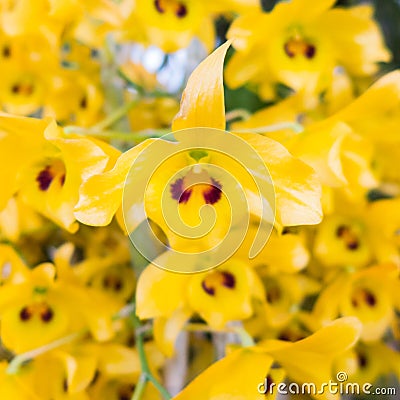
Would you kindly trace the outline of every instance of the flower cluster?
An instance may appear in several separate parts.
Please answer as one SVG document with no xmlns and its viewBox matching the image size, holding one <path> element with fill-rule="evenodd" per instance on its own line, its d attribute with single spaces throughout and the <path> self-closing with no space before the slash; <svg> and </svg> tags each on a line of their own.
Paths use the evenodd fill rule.
<svg viewBox="0 0 400 400">
<path fill-rule="evenodd" d="M 256 0 L 158 0 L 86 1 L 66 0 L 0 1 L 0 68 L 3 72 L 0 87 L 0 182 L 0 400 L 93 400 L 220 399 L 257 400 L 277 395 L 258 391 L 261 382 L 266 392 L 273 385 L 289 381 L 323 385 L 345 370 L 350 382 L 373 384 L 383 377 L 400 380 L 400 173 L 397 167 L 400 154 L 400 71 L 383 72 L 391 58 L 370 4 L 341 7 L 333 0 L 295 0 L 280 2 L 267 13 Z M 228 147 L 224 153 L 199 145 L 160 160 L 162 152 L 175 146 L 184 131 L 200 128 L 223 132 Z M 207 253 L 237 227 L 245 227 L 245 236 L 233 253 L 215 268 L 204 267 Z M 144 185 L 143 204 L 125 207 L 126 192 L 142 190 L 129 184 L 131 177 L 145 180 L 145 155 L 150 153 L 159 166 Z M 212 206 L 216 221 L 205 234 L 189 237 L 176 231 L 165 217 L 170 210 L 175 209 L 187 231 L 194 231 Z M 269 176 L 247 165 L 236 164 L 247 147 L 254 150 Z M 246 199 L 246 225 L 242 215 L 232 229 L 232 195 Z M 269 241 L 250 257 L 261 229 Z M 153 256 L 144 258 L 131 242 L 140 240 Z M 260 192 L 257 182 L 273 188 L 273 199 Z M 175 256 L 187 252 L 187 263 L 184 274 Z M 226 176 L 238 178 L 239 184 L 232 185 Z M 243 143 L 243 148 L 229 148 L 230 143 Z M 336 397 L 328 391 L 317 398 Z M 248 104 L 248 98 L 256 99 L 257 106 Z M 171 132 L 176 141 L 162 135 Z"/>
</svg>

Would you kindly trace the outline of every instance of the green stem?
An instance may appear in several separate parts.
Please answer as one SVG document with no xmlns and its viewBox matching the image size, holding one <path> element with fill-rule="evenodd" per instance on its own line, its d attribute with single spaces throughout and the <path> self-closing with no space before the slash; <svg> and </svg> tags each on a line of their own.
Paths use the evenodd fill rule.
<svg viewBox="0 0 400 400">
<path fill-rule="evenodd" d="M 141 378 L 139 381 L 140 388 L 135 390 L 132 400 L 138 400 L 141 398 L 136 394 L 138 390 L 142 393 L 144 389 L 142 386 L 146 383 L 140 383 L 141 379 L 146 381 L 150 381 L 156 388 L 164 398 L 166 400 L 171 400 L 172 398 L 168 392 L 162 385 L 153 375 L 150 369 L 144 348 L 144 331 L 141 329 L 142 325 L 139 319 L 135 313 L 132 313 L 130 319 L 133 326 L 135 330 L 136 346 L 138 353 L 142 371 Z"/>
<path fill-rule="evenodd" d="M 230 132 L 237 133 L 249 133 L 247 132 L 256 133 L 264 133 L 273 132 L 285 129 L 292 129 L 294 132 L 299 133 L 303 132 L 304 129 L 302 125 L 298 123 L 294 122 L 281 122 L 283 123 L 278 123 L 270 125 L 258 127 L 256 128 L 246 128 L 238 130 L 233 130 Z"/>
<path fill-rule="evenodd" d="M 255 345 L 255 343 L 253 339 L 249 333 L 242 327 L 237 327 L 233 328 L 233 330 L 239 337 L 244 348 L 245 347 L 250 347 Z"/>
<path fill-rule="evenodd" d="M 241 326 L 237 327 L 226 327 L 222 330 L 215 329 L 204 324 L 200 323 L 187 323 L 184 329 L 190 331 L 204 332 L 219 333 L 234 333 L 238 335 L 243 347 L 253 346 L 255 344 L 253 339 L 249 333 Z"/>
<path fill-rule="evenodd" d="M 150 129 L 134 132 L 124 132 L 111 130 L 99 131 L 93 130 L 93 128 L 88 128 L 90 129 L 74 126 L 68 126 L 64 128 L 64 132 L 68 134 L 70 133 L 74 133 L 82 135 L 88 135 L 108 139 L 117 139 L 139 143 L 144 140 L 154 137 L 158 138 L 168 133 L 168 130 L 162 129 Z"/>
<path fill-rule="evenodd" d="M 84 331 L 78 332 L 59 339 L 40 347 L 34 349 L 30 351 L 20 354 L 13 358 L 9 365 L 7 369 L 7 374 L 16 374 L 21 366 L 23 364 L 28 361 L 57 348 L 70 343 L 82 337 L 88 333 L 85 329 Z"/>
<path fill-rule="evenodd" d="M 156 388 L 158 390 L 165 400 L 171 400 L 172 398 L 172 397 L 169 393 L 155 377 L 151 374 L 147 374 L 147 378 Z"/>
<path fill-rule="evenodd" d="M 93 126 L 91 129 L 95 131 L 101 131 L 108 127 L 113 125 L 116 122 L 126 115 L 134 106 L 138 104 L 138 100 L 136 99 L 135 99 L 123 105 L 115 110 L 109 115 L 104 119 Z"/>
<path fill-rule="evenodd" d="M 138 384 L 136 386 L 133 394 L 131 398 L 131 400 L 140 400 L 142 397 L 148 381 L 147 377 L 145 373 L 142 373 L 139 378 Z"/>
<path fill-rule="evenodd" d="M 252 114 L 248 111 L 245 109 L 236 109 L 226 113 L 226 122 L 228 123 L 235 119 L 240 119 L 245 120 L 249 118 Z"/>
</svg>

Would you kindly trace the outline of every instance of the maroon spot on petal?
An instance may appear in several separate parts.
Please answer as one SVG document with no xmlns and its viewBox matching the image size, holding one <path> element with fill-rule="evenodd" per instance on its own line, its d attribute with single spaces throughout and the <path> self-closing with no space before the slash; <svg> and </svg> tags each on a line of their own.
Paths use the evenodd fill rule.
<svg viewBox="0 0 400 400">
<path fill-rule="evenodd" d="M 355 240 L 353 241 L 352 241 L 348 243 L 346 244 L 348 245 L 346 245 L 349 250 L 357 250 L 359 247 L 359 242 Z"/>
<path fill-rule="evenodd" d="M 363 288 L 361 288 L 356 291 L 351 298 L 351 302 L 353 306 L 353 307 L 357 308 L 363 303 L 370 307 L 374 307 L 376 305 L 377 301 L 376 297 L 375 296 L 372 292 L 367 289 Z"/>
<path fill-rule="evenodd" d="M 284 48 L 285 52 L 290 58 L 294 58 L 295 57 L 295 53 L 290 50 L 290 46 L 289 43 L 285 43 Z"/>
<path fill-rule="evenodd" d="M 297 56 L 303 56 L 308 59 L 312 59 L 316 53 L 316 47 L 302 38 L 295 37 L 288 40 L 284 45 L 284 50 L 286 54 L 289 58 L 293 58 Z"/>
<path fill-rule="evenodd" d="M 213 179 L 212 180 L 212 184 L 208 185 L 207 189 L 203 191 L 203 197 L 207 205 L 208 204 L 214 204 L 220 200 L 222 193 L 221 188 L 221 184 L 217 181 Z"/>
<path fill-rule="evenodd" d="M 119 388 L 117 395 L 118 400 L 131 400 L 133 394 L 136 386 L 133 384 L 126 384 Z"/>
<path fill-rule="evenodd" d="M 182 203 L 186 204 L 188 201 L 191 195 L 192 191 L 192 189 L 188 189 L 184 190 L 184 183 L 183 178 L 178 178 L 172 185 L 171 183 L 170 191 L 172 198 L 176 200 L 180 203 Z"/>
<path fill-rule="evenodd" d="M 29 84 L 17 83 L 13 85 L 11 89 L 12 93 L 16 94 L 20 94 L 26 96 L 28 96 L 32 94 L 34 90 L 34 87 L 31 85 Z"/>
<path fill-rule="evenodd" d="M 207 286 L 206 282 L 205 281 L 204 279 L 201 284 L 202 287 L 204 291 L 208 294 L 213 296 L 214 294 L 215 296 L 215 288 L 211 286 Z"/>
<path fill-rule="evenodd" d="M 166 11 L 162 8 L 160 2 L 161 4 L 160 0 L 155 0 L 154 3 L 155 8 L 156 8 L 159 13 L 163 13 Z"/>
<path fill-rule="evenodd" d="M 309 44 L 306 49 L 304 56 L 305 54 L 306 58 L 311 59 L 315 56 L 316 52 L 316 47 L 313 45 L 311 45 Z"/>
<path fill-rule="evenodd" d="M 274 383 L 274 381 L 271 376 L 272 375 L 268 374 L 267 375 L 265 379 L 265 388 L 266 394 L 270 392 L 272 384 Z"/>
<path fill-rule="evenodd" d="M 117 278 L 115 281 L 114 286 L 114 290 L 117 292 L 121 291 L 121 290 L 123 287 L 123 283 L 121 279 Z"/>
<path fill-rule="evenodd" d="M 104 288 L 107 289 L 111 287 L 112 285 L 112 277 L 108 276 L 105 276 L 102 283 Z"/>
<path fill-rule="evenodd" d="M 186 189 L 182 194 L 179 199 L 179 203 L 184 203 L 185 205 L 188 201 L 191 195 L 192 191 L 191 189 Z"/>
<path fill-rule="evenodd" d="M 86 96 L 84 96 L 81 100 L 79 104 L 80 108 L 85 109 L 87 108 L 88 104 L 88 100 Z"/>
<path fill-rule="evenodd" d="M 25 308 L 22 308 L 19 314 L 20 319 L 23 321 L 27 321 L 31 319 L 32 315 L 32 314 L 28 307 L 23 307 Z"/>
<path fill-rule="evenodd" d="M 267 289 L 266 299 L 268 303 L 273 304 L 280 300 L 282 293 L 281 294 L 281 289 L 277 286 L 273 286 Z"/>
<path fill-rule="evenodd" d="M 336 236 L 339 237 L 343 237 L 344 234 L 348 231 L 349 231 L 349 227 L 345 225 L 340 225 L 336 230 Z"/>
<path fill-rule="evenodd" d="M 230 289 L 232 289 L 235 287 L 236 281 L 234 275 L 229 272 L 226 271 L 222 271 L 221 273 L 223 277 L 222 285 Z"/>
<path fill-rule="evenodd" d="M 364 368 L 366 367 L 368 362 L 367 359 L 366 355 L 363 353 L 359 353 L 358 352 L 357 357 L 358 364 L 360 368 Z"/>
<path fill-rule="evenodd" d="M 187 8 L 184 4 L 180 3 L 176 12 L 176 15 L 178 18 L 182 18 L 186 16 L 188 12 Z"/>
<path fill-rule="evenodd" d="M 349 226 L 345 225 L 340 225 L 336 230 L 336 236 L 344 240 L 347 249 L 352 251 L 358 249 L 360 245 L 359 241 L 356 235 L 351 229 Z"/>
<path fill-rule="evenodd" d="M 62 174 L 59 179 L 60 179 L 60 183 L 62 187 L 63 186 L 65 182 L 65 174 Z"/>
<path fill-rule="evenodd" d="M 53 318 L 54 314 L 53 311 L 50 307 L 49 306 L 40 313 L 40 317 L 42 321 L 46 323 L 50 322 Z"/>
<path fill-rule="evenodd" d="M 38 181 L 39 189 L 42 191 L 47 191 L 54 177 L 53 176 L 50 169 L 50 166 L 46 166 L 43 170 L 40 171 L 36 178 L 37 183 Z"/>
<path fill-rule="evenodd" d="M 3 47 L 2 54 L 4 58 L 6 58 L 10 57 L 11 53 L 11 51 L 10 47 L 6 45 L 6 46 Z"/>
<path fill-rule="evenodd" d="M 97 369 L 96 369 L 92 379 L 90 383 L 89 382 L 89 386 L 92 386 L 99 380 L 100 376 L 100 371 Z"/>
<path fill-rule="evenodd" d="M 366 290 L 365 293 L 365 302 L 366 302 L 368 306 L 372 307 L 376 305 L 376 298 L 372 292 Z"/>
</svg>

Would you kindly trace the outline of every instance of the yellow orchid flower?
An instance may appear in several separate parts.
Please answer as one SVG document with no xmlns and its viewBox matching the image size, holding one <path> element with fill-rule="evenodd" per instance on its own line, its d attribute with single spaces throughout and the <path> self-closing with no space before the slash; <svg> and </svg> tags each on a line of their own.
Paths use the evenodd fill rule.
<svg viewBox="0 0 400 400">
<path fill-rule="evenodd" d="M 51 399 L 62 400 L 119 399 L 129 395 L 129 399 L 138 381 L 141 369 L 138 351 L 116 343 L 99 344 L 86 339 L 71 343 L 36 356 L 28 363 L 21 366 L 17 372 L 9 372 L 9 389 L 6 380 L 5 389 L 17 391 L 21 387 L 21 393 L 32 394 L 32 399 L 51 400 Z M 150 368 L 156 372 L 164 364 L 164 359 L 153 343 L 145 343 L 144 350 L 149 360 Z M 148 388 L 144 398 L 156 399 L 155 388 Z M 0 367 L 0 380 L 3 371 Z"/>
<path fill-rule="evenodd" d="M 68 324 L 66 305 L 60 302 L 57 290 L 48 290 L 55 273 L 53 266 L 50 264 L 43 264 L 32 271 L 31 275 L 31 279 L 15 284 L 8 285 L 3 287 L 0 293 L 1 299 L 1 335 L 4 345 L 18 353 L 43 345 L 63 335 L 67 332 Z M 27 335 L 27 329 L 31 334 Z"/>
<path fill-rule="evenodd" d="M 29 115 L 39 110 L 39 109 L 44 102 L 46 89 L 49 86 L 45 76 L 38 73 L 36 70 L 11 64 L 3 68 L 1 72 L 7 78 L 1 81 L 0 88 L 1 93 L 0 98 L 0 102 L 4 110 L 10 113 L 22 115 Z"/>
<path fill-rule="evenodd" d="M 240 261 L 229 261 L 215 270 L 191 276 L 182 275 L 160 270 L 152 265 L 148 266 L 139 278 L 136 297 L 138 317 L 143 318 L 168 317 L 175 315 L 176 310 L 190 308 L 192 312 L 197 312 L 209 323 L 215 327 L 222 328 L 228 321 L 245 318 L 251 315 L 251 289 L 256 287 L 259 297 L 262 292 L 261 286 L 253 272 Z M 233 300 L 238 307 L 230 308 Z M 169 296 L 163 296 L 164 291 Z"/>
<path fill-rule="evenodd" d="M 377 342 L 368 344 L 360 343 L 339 357 L 335 364 L 336 371 L 348 371 L 348 380 L 351 382 L 358 382 L 360 386 L 366 383 L 376 383 L 380 377 L 394 374 L 400 380 L 400 354 L 386 344 Z"/>
<path fill-rule="evenodd" d="M 190 226 L 197 226 L 199 218 L 193 211 L 206 204 L 212 204 L 219 218 L 214 228 L 202 240 L 202 244 L 194 243 L 201 252 L 214 246 L 226 234 L 230 221 L 227 199 L 221 187 L 225 184 L 209 170 L 201 166 L 206 162 L 226 170 L 234 176 L 238 175 L 237 164 L 227 157 L 215 151 L 187 151 L 177 154 L 165 161 L 165 168 L 157 170 L 150 179 L 145 195 L 146 199 L 145 208 L 148 218 L 160 226 L 164 231 L 172 249 L 181 250 L 191 248 L 193 240 L 187 240 L 175 234 L 164 221 L 160 204 L 162 190 L 169 185 L 170 196 L 165 197 L 172 208 L 178 208 L 183 221 Z M 312 169 L 296 159 L 279 143 L 255 134 L 244 133 L 230 136 L 235 140 L 251 146 L 268 168 L 271 175 L 276 195 L 276 221 L 277 227 L 305 224 L 314 224 L 321 219 L 320 199 L 320 187 L 314 176 Z M 227 42 L 201 63 L 191 76 L 184 92 L 180 110 L 173 122 L 173 131 L 185 128 L 204 127 L 223 129 L 225 125 L 222 73 L 224 57 L 229 45 Z M 155 140 L 146 140 L 120 156 L 112 169 L 91 178 L 81 186 L 80 199 L 75 209 L 75 215 L 78 220 L 88 225 L 107 225 L 121 205 L 124 182 L 132 165 L 137 162 L 141 152 L 150 147 Z M 259 203 L 259 195 L 251 177 L 245 171 L 240 174 L 249 197 L 250 212 L 261 218 L 265 218 Z M 129 208 L 125 213 L 128 228 L 134 228 L 144 220 L 143 215 Z M 204 184 L 199 184 L 191 189 L 186 186 L 191 184 L 192 175 L 196 169 L 203 171 Z M 159 149 L 173 148 L 171 142 L 160 140 L 155 143 Z M 168 183 L 172 173 L 186 167 L 187 172 Z M 288 170 L 293 178 L 288 182 Z M 179 139 L 180 132 L 175 132 L 175 136 Z M 93 195 L 100 192 L 105 196 Z"/>
<path fill-rule="evenodd" d="M 264 291 L 260 280 L 251 268 L 241 261 L 232 259 L 211 271 L 192 275 L 178 274 L 162 270 L 152 265 L 148 266 L 139 277 L 136 295 L 136 313 L 142 319 L 154 318 L 154 332 L 156 341 L 164 353 L 168 355 L 173 355 L 175 341 L 178 335 L 193 314 L 199 314 L 212 328 L 223 329 L 228 322 L 247 318 L 253 314 L 252 298 L 264 299 Z"/>
<path fill-rule="evenodd" d="M 119 304 L 106 297 L 102 293 L 95 290 L 77 286 L 55 279 L 56 270 L 52 264 L 46 263 L 40 265 L 33 269 L 21 280 L 4 285 L 0 292 L 0 310 L 1 326 L 0 330 L 3 343 L 9 349 L 19 353 L 44 345 L 72 332 L 77 332 L 83 329 L 89 329 L 98 340 L 106 340 L 113 336 L 112 316 L 119 310 Z M 98 309 L 98 303 L 103 304 L 102 309 Z"/>
<path fill-rule="evenodd" d="M 397 116 L 400 98 L 400 75 L 398 71 L 393 71 L 380 79 L 350 104 L 327 119 L 308 126 L 304 133 L 296 136 L 289 145 L 295 155 L 314 168 L 324 184 L 335 187 L 342 186 L 345 193 L 355 200 L 361 200 L 369 189 L 378 187 L 380 181 L 397 181 L 396 169 L 392 167 L 395 162 L 398 145 L 398 138 L 395 133 L 399 122 Z M 381 132 L 388 132 L 384 136 Z M 394 149 L 387 152 L 388 148 Z"/>
<path fill-rule="evenodd" d="M 91 72 L 83 73 L 80 71 L 69 69 L 61 69 L 53 74 L 53 79 L 47 90 L 46 97 L 43 103 L 43 116 L 54 118 L 61 124 L 71 124 L 86 127 L 95 124 L 103 115 L 102 110 L 104 102 L 104 97 L 98 77 Z"/>
<path fill-rule="evenodd" d="M 400 92 L 400 74 L 396 70 L 381 78 L 361 95 L 344 108 L 338 111 L 325 120 L 319 121 L 323 116 L 319 116 L 316 121 L 309 121 L 306 114 L 304 132 L 296 134 L 287 130 L 281 130 L 272 134 L 268 134 L 286 145 L 293 154 L 315 169 L 322 183 L 328 187 L 341 188 L 346 195 L 354 201 L 361 201 L 370 189 L 377 188 L 381 182 L 398 182 L 397 170 L 394 166 L 398 155 L 398 138 L 395 133 L 398 125 L 397 112 L 399 106 Z M 247 121 L 233 124 L 235 129 L 260 129 L 268 123 L 298 122 L 302 115 L 301 112 L 304 108 L 301 92 L 272 107 L 260 111 Z M 389 132 L 382 136 L 382 131 Z"/>
<path fill-rule="evenodd" d="M 107 254 L 104 248 L 101 254 L 92 254 L 79 247 L 67 242 L 55 250 L 53 257 L 57 270 L 57 274 L 63 281 L 82 286 L 88 286 L 96 291 L 103 292 L 104 295 L 109 296 L 112 301 L 119 302 L 121 309 L 127 301 L 131 299 L 135 286 L 135 275 L 129 261 L 129 254 L 124 254 L 124 246 L 115 247 L 120 254 Z M 75 256 L 82 251 L 81 259 Z M 126 238 L 121 238 L 126 242 Z"/>
<path fill-rule="evenodd" d="M 352 218 L 346 215 L 332 215 L 325 218 L 318 228 L 314 244 L 314 254 L 321 264 L 328 267 L 344 267 L 349 266 L 357 268 L 364 267 L 371 261 L 372 257 L 371 246 L 364 220 L 362 219 Z"/>
<path fill-rule="evenodd" d="M 110 146 L 95 140 L 73 135 L 65 136 L 51 120 L 38 120 L 1 115 L 1 153 L 5 155 L 2 161 L 8 163 L 9 170 L 1 173 L 7 186 L 0 197 L 0 206 L 5 206 L 13 194 L 18 191 L 22 200 L 37 211 L 71 232 L 77 231 L 78 226 L 73 215 L 73 209 L 79 198 L 79 188 L 83 181 L 91 175 L 102 171 L 118 152 Z M 15 157 L 13 149 L 20 148 L 19 154 Z"/>
<path fill-rule="evenodd" d="M 323 322 L 331 320 L 335 318 L 339 315 L 346 316 L 355 316 L 362 322 L 362 328 L 361 339 L 366 342 L 376 341 L 382 337 L 389 327 L 394 317 L 394 287 L 398 274 L 397 268 L 392 264 L 382 264 L 361 270 L 351 274 L 347 272 L 339 273 L 320 294 L 313 310 L 313 313 L 317 321 Z"/>
<path fill-rule="evenodd" d="M 365 202 L 357 205 L 353 202 L 348 202 L 340 196 L 335 196 L 332 214 L 324 218 L 323 222 L 319 225 L 314 239 L 313 250 L 314 255 L 321 265 L 330 268 L 362 268 L 374 260 L 383 263 L 387 262 L 400 263 L 400 256 L 398 246 L 398 230 L 400 225 L 399 204 L 399 199 L 383 199 L 369 203 Z"/>
<path fill-rule="evenodd" d="M 356 318 L 342 318 L 316 332 L 306 339 L 293 343 L 272 340 L 263 342 L 254 347 L 249 347 L 233 351 L 224 358 L 214 364 L 192 381 L 182 392 L 175 396 L 173 400 L 200 399 L 214 400 L 226 397 L 233 396 L 239 400 L 260 400 L 266 398 L 262 390 L 258 391 L 258 388 L 269 390 L 284 380 L 285 375 L 300 383 L 311 382 L 318 387 L 331 379 L 333 361 L 342 352 L 354 345 L 358 338 L 360 327 Z M 282 368 L 276 372 L 272 366 L 275 360 Z M 326 393 L 319 398 L 336 398 Z"/>
<path fill-rule="evenodd" d="M 302 303 L 306 297 L 317 293 L 320 288 L 319 284 L 312 279 L 301 274 L 280 274 L 276 276 L 270 276 L 264 273 L 263 280 L 266 294 L 264 305 L 263 303 L 266 324 L 274 329 L 279 328 L 281 329 L 285 326 L 297 315 Z"/>
<path fill-rule="evenodd" d="M 282 83 L 296 90 L 306 90 L 309 96 L 320 93 L 329 86 L 334 68 L 341 65 L 353 75 L 360 76 L 371 75 L 377 71 L 377 62 L 390 60 L 390 56 L 384 45 L 380 32 L 372 17 L 372 7 L 364 5 L 346 9 L 332 8 L 335 2 L 331 0 L 324 0 L 310 6 L 309 0 L 295 0 L 277 4 L 270 13 L 255 13 L 242 16 L 233 23 L 228 33 L 228 37 L 235 40 L 234 45 L 237 52 L 232 58 L 227 67 L 227 82 L 229 86 L 237 87 L 249 82 L 258 84 L 260 95 L 269 100 L 273 94 L 272 86 L 277 82 Z M 337 26 L 347 26 L 347 30 L 338 30 Z M 249 56 L 253 62 L 248 63 Z"/>
<path fill-rule="evenodd" d="M 172 52 L 187 46 L 194 37 L 198 37 L 209 52 L 215 47 L 215 30 L 213 22 L 215 16 L 222 14 L 231 14 L 235 12 L 244 13 L 261 8 L 256 0 L 219 0 L 212 2 L 202 2 L 191 0 L 156 0 L 152 1 L 140 0 L 133 4 L 125 1 L 125 9 L 129 16 L 125 23 L 123 31 L 125 30 L 124 37 L 132 38 L 145 43 L 155 45 L 167 52 Z"/>
<path fill-rule="evenodd" d="M 264 294 L 262 285 L 257 276 L 245 263 L 237 261 L 232 258 L 214 270 L 200 274 L 196 274 L 191 277 L 188 286 L 188 302 L 191 308 L 195 311 L 212 327 L 219 328 L 223 328 L 228 321 L 241 320 L 250 317 L 252 313 L 251 297 L 263 298 Z"/>
</svg>

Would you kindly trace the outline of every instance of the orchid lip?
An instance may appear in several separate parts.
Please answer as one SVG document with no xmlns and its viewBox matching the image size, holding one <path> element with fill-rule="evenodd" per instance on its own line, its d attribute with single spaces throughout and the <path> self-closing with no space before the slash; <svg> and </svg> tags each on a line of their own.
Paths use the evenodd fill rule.
<svg viewBox="0 0 400 400">
<path fill-rule="evenodd" d="M 39 189 L 42 191 L 47 191 L 51 184 L 54 178 L 53 174 L 51 172 L 50 167 L 49 165 L 44 168 L 44 169 L 40 171 L 36 178 L 36 180 L 38 183 Z"/>
<path fill-rule="evenodd" d="M 167 0 L 155 0 L 154 5 L 157 11 L 161 14 L 163 14 L 170 10 L 174 13 L 176 17 L 181 18 L 185 17 L 188 13 L 187 7 L 186 6 L 183 2 Z"/>
<path fill-rule="evenodd" d="M 178 201 L 180 204 L 184 204 L 188 203 L 196 187 L 201 185 L 206 187 L 202 189 L 202 196 L 204 200 L 205 204 L 209 204 L 212 205 L 216 203 L 221 199 L 222 195 L 222 186 L 220 182 L 213 178 L 205 177 L 204 181 L 206 181 L 209 183 L 204 183 L 200 181 L 198 183 L 186 184 L 191 182 L 193 175 L 200 174 L 206 175 L 206 173 L 201 170 L 200 164 L 196 164 L 190 172 L 183 178 L 179 178 L 171 184 L 170 188 L 170 192 L 173 199 Z"/>
<path fill-rule="evenodd" d="M 236 281 L 235 276 L 231 273 L 227 271 L 219 271 L 212 273 L 209 277 L 210 279 L 210 276 L 215 278 L 216 276 L 219 281 L 218 283 L 214 281 L 215 282 L 209 283 L 211 282 L 207 282 L 207 276 L 201 283 L 201 285 L 204 291 L 208 294 L 212 296 L 214 296 L 216 292 L 216 288 L 219 284 L 229 289 L 234 289 L 236 285 Z"/>
</svg>

